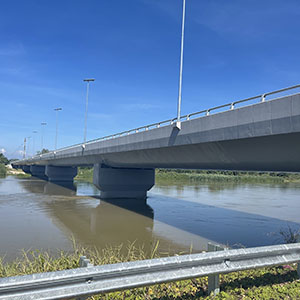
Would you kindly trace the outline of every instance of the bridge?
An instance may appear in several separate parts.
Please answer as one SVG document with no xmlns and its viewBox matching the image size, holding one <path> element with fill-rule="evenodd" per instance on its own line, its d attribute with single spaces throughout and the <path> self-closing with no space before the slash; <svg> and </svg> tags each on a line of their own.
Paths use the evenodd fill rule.
<svg viewBox="0 0 300 300">
<path fill-rule="evenodd" d="M 14 162 L 13 167 L 22 168 L 25 172 L 52 182 L 61 182 L 72 181 L 77 173 L 77 166 L 94 165 L 93 182 L 101 190 L 101 198 L 145 198 L 147 193 L 155 183 L 155 168 L 179 168 L 268 171 L 300 172 L 300 93 L 293 93 L 300 85 L 291 87 L 233 102 L 198 112 L 182 116 L 178 124 L 177 119 L 172 119 L 97 139 Z M 275 98 L 281 93 L 290 94 Z"/>
</svg>

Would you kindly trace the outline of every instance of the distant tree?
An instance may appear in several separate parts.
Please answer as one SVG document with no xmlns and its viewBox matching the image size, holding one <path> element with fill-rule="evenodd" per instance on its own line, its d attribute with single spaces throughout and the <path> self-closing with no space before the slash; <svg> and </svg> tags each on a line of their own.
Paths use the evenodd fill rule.
<svg viewBox="0 0 300 300">
<path fill-rule="evenodd" d="M 14 158 L 13 158 L 9 160 L 9 163 L 13 163 L 14 161 L 18 161 L 20 159 Z"/>
<path fill-rule="evenodd" d="M 37 151 L 37 155 L 48 153 L 49 151 L 50 150 L 44 148 L 40 151 Z"/>
<path fill-rule="evenodd" d="M 0 153 L 0 164 L 8 164 L 9 162 L 9 160 L 5 157 L 3 153 Z"/>
</svg>

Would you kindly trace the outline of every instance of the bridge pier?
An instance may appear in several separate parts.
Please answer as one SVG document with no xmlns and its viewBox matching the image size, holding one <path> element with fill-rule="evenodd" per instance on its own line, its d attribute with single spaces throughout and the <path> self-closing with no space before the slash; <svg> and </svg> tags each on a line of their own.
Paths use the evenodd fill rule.
<svg viewBox="0 0 300 300">
<path fill-rule="evenodd" d="M 45 171 L 46 176 L 47 176 L 49 181 L 52 182 L 73 182 L 74 177 L 77 175 L 77 167 L 67 166 L 55 166 L 47 165 Z"/>
<path fill-rule="evenodd" d="M 21 166 L 22 169 L 25 173 L 30 174 L 31 174 L 30 167 L 29 165 L 25 165 Z"/>
<path fill-rule="evenodd" d="M 147 195 L 147 191 L 151 189 L 155 182 L 155 169 L 145 169 L 123 168 L 114 168 L 102 165 L 103 164 L 95 164 L 94 167 L 93 178 L 93 182 L 96 187 L 100 189 L 100 198 L 105 199 L 123 198 L 127 198 L 146 199 Z"/>
<path fill-rule="evenodd" d="M 35 165 L 31 165 L 30 168 L 30 172 L 32 175 L 32 176 L 42 179 L 46 180 L 48 179 L 46 175 L 45 174 L 45 166 Z"/>
</svg>

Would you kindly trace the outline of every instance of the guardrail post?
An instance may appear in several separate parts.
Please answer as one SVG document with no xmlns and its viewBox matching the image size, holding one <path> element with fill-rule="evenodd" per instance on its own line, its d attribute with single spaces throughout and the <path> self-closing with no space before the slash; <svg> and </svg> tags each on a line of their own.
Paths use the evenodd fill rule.
<svg viewBox="0 0 300 300">
<path fill-rule="evenodd" d="M 85 257 L 87 256 L 81 256 L 79 262 L 79 267 L 93 267 L 94 265 L 90 263 L 90 260 Z M 85 300 L 89 297 L 83 296 L 79 296 L 81 297 L 77 297 L 76 300 Z"/>
<path fill-rule="evenodd" d="M 215 296 L 220 292 L 219 279 L 219 274 L 214 274 L 216 275 L 209 275 L 208 278 L 208 295 L 210 295 L 213 291 L 214 296 Z M 221 251 L 222 251 L 228 248 L 226 248 L 222 247 L 222 246 L 210 243 L 208 243 L 207 250 L 208 252 Z"/>
<path fill-rule="evenodd" d="M 299 279 L 300 277 L 300 260 L 297 265 L 297 272 Z"/>
</svg>

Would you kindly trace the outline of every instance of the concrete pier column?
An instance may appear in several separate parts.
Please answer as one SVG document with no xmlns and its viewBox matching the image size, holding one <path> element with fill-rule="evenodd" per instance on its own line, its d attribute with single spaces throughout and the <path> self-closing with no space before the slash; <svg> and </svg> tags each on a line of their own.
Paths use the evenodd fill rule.
<svg viewBox="0 0 300 300">
<path fill-rule="evenodd" d="M 29 165 L 24 165 L 21 167 L 24 172 L 28 174 L 31 174 L 30 167 Z"/>
<path fill-rule="evenodd" d="M 155 173 L 154 169 L 115 168 L 104 166 L 100 164 L 95 164 L 94 166 L 93 181 L 94 185 L 100 190 L 100 198 L 104 199 L 125 198 L 130 198 L 145 199 L 147 196 L 147 191 L 153 187 L 155 183 Z"/>
<path fill-rule="evenodd" d="M 74 178 L 77 174 L 77 167 L 67 166 L 54 166 L 48 165 L 46 166 L 46 170 L 45 172 L 48 177 L 48 180 L 51 182 L 72 182 Z"/>
<path fill-rule="evenodd" d="M 32 176 L 37 177 L 41 179 L 47 180 L 48 179 L 46 175 L 45 174 L 45 166 L 35 165 L 31 165 L 30 168 L 30 174 L 31 172 Z"/>
</svg>

